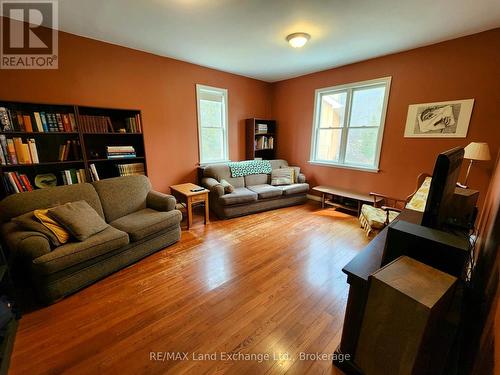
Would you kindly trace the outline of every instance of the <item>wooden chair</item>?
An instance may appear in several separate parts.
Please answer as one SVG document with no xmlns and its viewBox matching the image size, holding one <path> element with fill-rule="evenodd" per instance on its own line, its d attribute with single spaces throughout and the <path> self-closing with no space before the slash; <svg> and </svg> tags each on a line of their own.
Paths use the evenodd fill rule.
<svg viewBox="0 0 500 375">
<path fill-rule="evenodd" d="M 421 173 L 417 178 L 417 183 L 415 191 L 409 195 L 405 199 L 399 198 L 394 198 L 380 193 L 370 192 L 370 194 L 374 199 L 373 205 L 365 204 L 361 207 L 361 212 L 359 219 L 361 225 L 368 237 L 372 231 L 378 231 L 382 229 L 395 219 L 404 208 L 406 205 L 417 192 L 427 177 L 431 176 L 426 173 Z M 383 198 L 381 200 L 377 198 Z"/>
</svg>

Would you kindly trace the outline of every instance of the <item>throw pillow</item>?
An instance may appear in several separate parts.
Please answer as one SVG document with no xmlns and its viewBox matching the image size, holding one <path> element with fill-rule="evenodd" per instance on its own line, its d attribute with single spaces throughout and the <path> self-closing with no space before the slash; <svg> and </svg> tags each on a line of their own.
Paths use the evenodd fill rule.
<svg viewBox="0 0 500 375">
<path fill-rule="evenodd" d="M 290 168 L 281 168 L 279 169 L 273 169 L 271 173 L 271 185 L 275 186 L 292 184 L 294 180 L 294 169 Z"/>
<path fill-rule="evenodd" d="M 300 167 L 293 166 L 289 166 L 287 167 L 281 167 L 284 168 L 292 168 L 294 171 L 294 177 L 293 181 L 294 183 L 298 183 L 298 177 L 300 173 Z"/>
<path fill-rule="evenodd" d="M 72 202 L 50 209 L 49 212 L 50 217 L 54 219 L 70 232 L 73 237 L 80 241 L 86 240 L 87 238 L 104 230 L 109 226 L 87 202 L 82 200 L 83 201 Z"/>
<path fill-rule="evenodd" d="M 36 218 L 57 237 L 58 241 L 62 244 L 68 242 L 70 235 L 58 222 L 51 218 L 48 214 L 49 209 L 36 209 L 33 213 Z"/>
<path fill-rule="evenodd" d="M 222 179 L 221 178 L 220 183 L 224 188 L 224 192 L 225 194 L 234 192 L 234 187 L 229 182 L 224 179 Z"/>
<path fill-rule="evenodd" d="M 12 219 L 12 221 L 25 230 L 38 232 L 41 233 L 47 237 L 52 245 L 56 247 L 61 245 L 61 243 L 56 235 L 44 225 L 39 221 L 35 218 L 33 210 L 25 214 L 19 216 Z"/>
</svg>

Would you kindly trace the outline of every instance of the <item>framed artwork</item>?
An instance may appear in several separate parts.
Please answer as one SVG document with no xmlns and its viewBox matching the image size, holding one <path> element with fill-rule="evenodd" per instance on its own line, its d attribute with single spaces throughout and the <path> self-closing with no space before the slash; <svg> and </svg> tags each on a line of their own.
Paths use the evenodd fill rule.
<svg viewBox="0 0 500 375">
<path fill-rule="evenodd" d="M 457 100 L 444 102 L 426 103 L 409 105 L 404 137 L 428 138 L 466 138 L 474 102 L 474 98 L 473 99 Z"/>
</svg>

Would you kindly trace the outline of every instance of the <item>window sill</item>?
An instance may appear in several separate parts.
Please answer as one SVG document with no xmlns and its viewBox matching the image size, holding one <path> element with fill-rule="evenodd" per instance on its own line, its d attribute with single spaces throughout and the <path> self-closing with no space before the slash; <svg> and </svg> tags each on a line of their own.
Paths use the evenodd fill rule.
<svg viewBox="0 0 500 375">
<path fill-rule="evenodd" d="M 329 167 L 354 170 L 368 172 L 373 173 L 377 173 L 380 171 L 378 168 L 370 167 L 365 167 L 352 165 L 340 164 L 331 163 L 318 161 L 308 161 L 309 164 L 314 165 Z"/>
<path fill-rule="evenodd" d="M 220 160 L 222 161 L 202 162 L 198 164 L 198 165 L 202 167 L 209 165 L 216 164 L 222 164 L 231 162 L 231 160 Z"/>
</svg>

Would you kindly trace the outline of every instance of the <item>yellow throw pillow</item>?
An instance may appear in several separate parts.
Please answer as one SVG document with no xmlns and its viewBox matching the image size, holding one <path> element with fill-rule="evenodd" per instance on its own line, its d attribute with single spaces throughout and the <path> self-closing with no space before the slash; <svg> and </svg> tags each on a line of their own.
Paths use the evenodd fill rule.
<svg viewBox="0 0 500 375">
<path fill-rule="evenodd" d="M 67 243 L 70 237 L 69 232 L 65 229 L 58 223 L 50 217 L 49 218 L 48 214 L 49 209 L 39 209 L 34 211 L 34 216 L 46 227 L 55 235 L 61 244 Z"/>
</svg>

